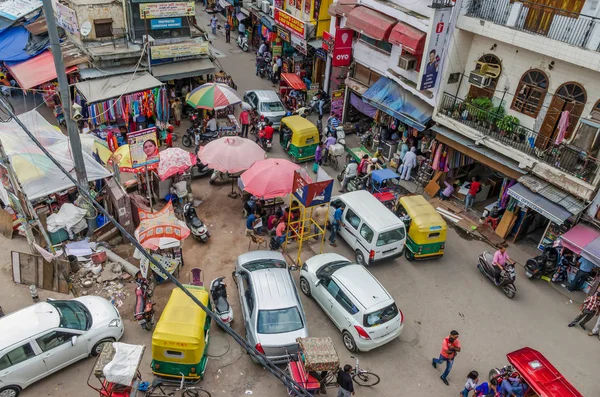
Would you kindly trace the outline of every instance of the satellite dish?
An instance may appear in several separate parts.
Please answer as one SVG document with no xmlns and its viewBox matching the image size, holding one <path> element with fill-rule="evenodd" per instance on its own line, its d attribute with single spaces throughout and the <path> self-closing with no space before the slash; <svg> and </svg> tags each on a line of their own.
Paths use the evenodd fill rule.
<svg viewBox="0 0 600 397">
<path fill-rule="evenodd" d="M 90 34 L 92 27 L 91 23 L 88 21 L 87 21 L 83 23 L 80 28 L 80 32 L 82 36 L 86 37 Z"/>
</svg>

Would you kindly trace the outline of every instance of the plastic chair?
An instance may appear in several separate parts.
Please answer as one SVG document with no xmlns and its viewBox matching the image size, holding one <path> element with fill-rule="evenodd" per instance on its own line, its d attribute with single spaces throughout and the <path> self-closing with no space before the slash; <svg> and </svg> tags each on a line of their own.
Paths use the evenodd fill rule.
<svg viewBox="0 0 600 397">
<path fill-rule="evenodd" d="M 501 66 L 487 63 L 479 61 L 477 64 L 480 65 L 480 69 L 479 73 L 485 75 L 489 76 L 493 78 L 497 78 L 500 74 L 501 70 Z"/>
<path fill-rule="evenodd" d="M 191 269 L 190 274 L 190 284 L 192 285 L 199 286 L 203 286 L 202 276 L 202 272 L 200 268 L 195 267 Z"/>
</svg>

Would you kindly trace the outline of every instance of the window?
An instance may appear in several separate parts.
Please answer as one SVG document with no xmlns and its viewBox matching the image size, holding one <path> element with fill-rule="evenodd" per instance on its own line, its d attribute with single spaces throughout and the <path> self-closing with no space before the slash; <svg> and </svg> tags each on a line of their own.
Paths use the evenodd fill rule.
<svg viewBox="0 0 600 397">
<path fill-rule="evenodd" d="M 358 229 L 359 224 L 360 226 L 361 219 L 350 209 L 348 209 L 345 219 L 354 229 Z"/>
<path fill-rule="evenodd" d="M 335 261 L 337 262 L 332 262 L 327 264 L 319 269 L 316 274 L 319 279 L 326 279 L 330 277 L 336 271 L 341 268 L 350 264 L 352 263 L 348 261 Z"/>
<path fill-rule="evenodd" d="M 471 85 L 469 91 L 468 96 L 472 98 L 478 98 L 483 97 L 487 98 L 492 99 L 498 82 L 498 78 L 493 78 L 490 86 L 481 88 Z M 494 55 L 490 54 L 486 54 L 478 59 L 475 67 L 475 71 L 479 71 L 481 69 L 481 65 L 478 62 L 486 63 L 492 65 L 496 65 L 501 66 L 501 62 L 499 58 Z"/>
<path fill-rule="evenodd" d="M 111 18 L 107 18 L 109 19 L 100 19 L 94 20 L 94 26 L 95 34 L 96 38 L 102 38 L 111 37 L 113 36 L 112 31 L 112 24 L 113 22 Z"/>
<path fill-rule="evenodd" d="M 387 322 L 396 317 L 399 313 L 395 303 L 394 303 L 384 308 L 364 316 L 364 325 L 367 327 L 371 327 L 383 324 Z"/>
<path fill-rule="evenodd" d="M 297 306 L 288 308 L 271 310 L 259 310 L 257 322 L 257 332 L 261 334 L 274 334 L 292 332 L 304 328 L 303 322 Z"/>
<path fill-rule="evenodd" d="M 340 290 L 339 286 L 332 280 L 330 278 L 327 288 L 328 291 L 336 300 L 348 313 L 353 314 L 357 314 L 358 310 L 354 304 L 344 292 Z"/>
<path fill-rule="evenodd" d="M 398 242 L 402 240 L 405 236 L 404 228 L 400 228 L 385 232 L 380 234 L 377 240 L 376 246 L 382 246 Z"/>
<path fill-rule="evenodd" d="M 27 344 L 20 346 L 13 350 L 9 352 L 4 356 L 0 360 L 0 370 L 3 370 L 12 366 L 18 364 L 35 356 L 35 354 L 30 344 L 28 342 Z"/>
<path fill-rule="evenodd" d="M 53 331 L 37 339 L 36 340 L 37 344 L 44 353 L 55 348 L 70 341 L 75 334 L 65 332 L 57 331 Z"/>
<path fill-rule="evenodd" d="M 592 119 L 599 121 L 600 121 L 600 100 L 598 101 L 597 101 L 592 110 L 590 115 Z"/>
<path fill-rule="evenodd" d="M 76 301 L 72 300 L 70 301 L 49 301 L 48 303 L 54 307 L 58 312 L 60 318 L 60 322 L 59 324 L 61 328 L 65 328 L 83 331 L 88 330 L 92 323 L 92 319 L 91 314 L 84 305 Z"/>
<path fill-rule="evenodd" d="M 359 63 L 354 63 L 352 68 L 352 72 L 351 76 L 352 78 L 366 86 L 370 86 L 376 82 L 381 76 L 377 73 L 372 71 L 367 67 Z"/>
<path fill-rule="evenodd" d="M 369 243 L 371 243 L 374 234 L 372 230 L 365 224 L 363 224 L 360 229 L 360 235 Z"/>
<path fill-rule="evenodd" d="M 172 358 L 183 359 L 184 357 L 184 353 L 179 351 L 169 350 L 165 350 L 164 352 L 164 356 L 168 358 Z"/>
<path fill-rule="evenodd" d="M 546 96 L 549 83 L 546 74 L 540 70 L 533 69 L 526 72 L 522 77 L 517 88 L 511 107 L 512 109 L 534 118 L 537 116 L 542 106 L 545 96 Z"/>
<path fill-rule="evenodd" d="M 434 232 L 436 233 L 431 233 L 428 235 L 428 239 L 435 239 L 439 238 L 440 234 L 439 232 Z"/>
<path fill-rule="evenodd" d="M 263 102 L 261 106 L 261 111 L 264 112 L 281 112 L 285 111 L 285 110 L 281 102 Z"/>
<path fill-rule="evenodd" d="M 266 259 L 264 260 L 258 260 L 246 263 L 242 267 L 250 272 L 261 270 L 270 269 L 287 269 L 287 263 L 272 259 Z"/>
<path fill-rule="evenodd" d="M 392 47 L 392 46 L 389 42 L 374 39 L 363 34 L 359 34 L 358 38 L 359 40 L 364 42 L 369 45 L 374 47 L 387 53 L 391 53 Z"/>
<path fill-rule="evenodd" d="M 249 314 L 251 314 L 253 311 L 254 304 L 253 300 L 252 289 L 249 279 L 249 275 L 246 273 L 242 273 L 242 282 L 244 290 L 245 299 L 248 307 Z"/>
</svg>

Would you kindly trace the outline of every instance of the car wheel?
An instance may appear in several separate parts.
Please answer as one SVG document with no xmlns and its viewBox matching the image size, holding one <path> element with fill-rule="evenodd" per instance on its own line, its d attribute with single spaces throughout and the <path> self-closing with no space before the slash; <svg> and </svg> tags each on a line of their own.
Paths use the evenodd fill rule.
<svg viewBox="0 0 600 397">
<path fill-rule="evenodd" d="M 364 254 L 360 250 L 356 250 L 355 254 L 356 262 L 361 265 L 366 266 L 368 265 L 365 260 Z"/>
<path fill-rule="evenodd" d="M 351 334 L 347 331 L 343 331 L 342 334 L 343 342 L 345 347 L 351 352 L 356 352 L 357 348 L 354 339 Z"/>
<path fill-rule="evenodd" d="M 19 387 L 15 386 L 11 386 L 0 389 L 0 397 L 17 397 L 20 393 L 21 389 Z"/>
<path fill-rule="evenodd" d="M 310 297 L 311 297 L 311 290 L 310 285 L 306 279 L 307 278 L 301 277 L 300 280 L 300 286 L 301 290 L 305 296 Z"/>
<path fill-rule="evenodd" d="M 92 349 L 91 354 L 93 356 L 97 356 L 101 353 L 103 348 L 103 344 L 115 342 L 115 338 L 107 338 L 101 340 L 94 345 Z M 3 396 L 0 395 L 0 397 L 5 397 Z"/>
</svg>

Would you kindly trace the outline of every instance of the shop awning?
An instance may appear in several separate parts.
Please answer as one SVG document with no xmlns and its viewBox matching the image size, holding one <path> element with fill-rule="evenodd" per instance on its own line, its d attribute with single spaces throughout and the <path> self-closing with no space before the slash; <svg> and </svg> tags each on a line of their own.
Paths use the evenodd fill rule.
<svg viewBox="0 0 600 397">
<path fill-rule="evenodd" d="M 563 207 L 573 215 L 579 215 L 586 207 L 585 202 L 581 200 L 561 189 L 547 182 L 532 175 L 524 175 L 518 179 L 518 181 L 534 192 L 539 194 L 552 202 L 557 204 Z"/>
<path fill-rule="evenodd" d="M 305 84 L 302 80 L 297 74 L 293 73 L 282 73 L 281 75 L 281 79 L 285 81 L 292 89 L 297 90 L 302 90 L 302 91 L 307 89 Z"/>
<path fill-rule="evenodd" d="M 22 89 L 29 89 L 53 80 L 57 78 L 57 75 L 52 54 L 49 50 L 39 55 L 24 62 L 12 65 L 7 65 L 10 72 Z M 78 69 L 76 66 L 70 66 L 66 68 L 66 73 L 71 73 Z"/>
<path fill-rule="evenodd" d="M 366 91 L 363 96 L 364 101 L 384 112 L 412 127 L 422 132 L 426 128 L 426 124 L 431 120 L 433 111 L 432 107 L 425 102 L 410 93 L 393 81 L 385 77 L 382 77 Z"/>
<path fill-rule="evenodd" d="M 122 66 L 106 67 L 101 70 L 93 67 L 87 68 L 79 68 L 79 74 L 82 80 L 86 80 L 106 77 L 125 74 L 129 74 L 135 69 L 135 65 L 124 65 Z M 140 69 L 137 70 L 140 71 Z"/>
<path fill-rule="evenodd" d="M 518 200 L 524 205 L 539 213 L 553 222 L 560 225 L 572 216 L 572 214 L 561 206 L 556 204 L 542 196 L 530 190 L 524 185 L 519 182 L 508 189 L 508 194 Z"/>
<path fill-rule="evenodd" d="M 382 40 L 387 41 L 393 26 L 397 23 L 396 19 L 364 6 L 358 6 L 351 11 L 346 17 L 347 17 L 346 27 L 377 40 Z"/>
<path fill-rule="evenodd" d="M 400 45 L 406 50 L 414 54 L 418 54 L 422 53 L 425 45 L 426 37 L 426 33 L 419 30 L 400 21 L 391 31 L 388 41 L 393 44 Z"/>
<path fill-rule="evenodd" d="M 158 79 L 163 82 L 171 80 L 192 77 L 215 73 L 215 65 L 208 59 L 198 59 L 154 66 L 152 68 L 152 74 Z"/>
<path fill-rule="evenodd" d="M 345 16 L 349 14 L 358 4 L 356 0 L 338 0 L 329 7 L 328 11 L 329 15 L 334 16 Z"/>
<path fill-rule="evenodd" d="M 89 103 L 99 102 L 118 97 L 125 94 L 129 94 L 154 88 L 163 85 L 160 81 L 148 73 L 139 73 L 134 75 L 130 74 L 114 76 L 80 82 L 75 84 L 76 89 L 85 99 Z"/>
<path fill-rule="evenodd" d="M 363 101 L 362 98 L 353 92 L 350 92 L 350 104 L 359 111 L 364 114 L 371 118 L 375 117 L 377 110 L 378 109 Z"/>
<path fill-rule="evenodd" d="M 578 224 L 572 228 L 572 229 L 560 236 L 561 244 L 564 247 L 579 255 L 580 255 L 594 263 L 595 265 L 600 266 L 600 230 L 584 224 Z"/>
<path fill-rule="evenodd" d="M 481 145 L 476 145 L 474 141 L 460 134 L 440 125 L 434 125 L 430 130 L 436 133 L 436 139 L 441 142 L 475 160 L 513 179 L 517 179 L 524 175 L 525 171 L 520 169 L 517 162 L 496 152 L 491 149 Z"/>
</svg>

